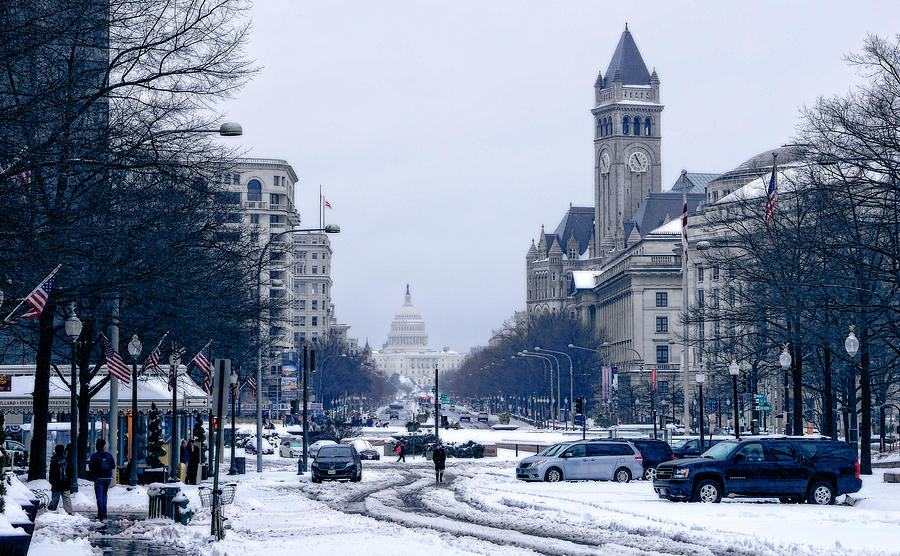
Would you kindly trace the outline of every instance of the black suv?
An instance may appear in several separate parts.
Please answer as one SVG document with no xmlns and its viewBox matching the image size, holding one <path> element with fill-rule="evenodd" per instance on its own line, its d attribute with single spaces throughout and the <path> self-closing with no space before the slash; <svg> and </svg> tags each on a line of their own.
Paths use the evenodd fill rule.
<svg viewBox="0 0 900 556">
<path fill-rule="evenodd" d="M 856 454 L 847 443 L 825 439 L 807 439 L 783 437 L 766 437 L 750 439 L 722 441 L 705 452 L 700 458 L 679 460 L 659 465 L 653 486 L 661 499 L 719 502 L 722 497 L 729 494 L 754 497 L 777 497 L 783 502 L 800 502 L 804 500 L 816 504 L 832 504 L 838 495 L 860 491 L 859 465 Z"/>
<path fill-rule="evenodd" d="M 722 439 L 715 439 L 706 437 L 703 442 L 702 448 L 699 442 L 699 438 L 693 438 L 674 443 L 672 449 L 674 455 L 676 459 L 680 459 L 694 457 L 698 457 L 708 449 L 722 441 Z"/>
<path fill-rule="evenodd" d="M 319 483 L 325 480 L 349 480 L 356 483 L 362 479 L 362 470 L 361 457 L 353 445 L 327 445 L 320 448 L 311 465 L 313 483 Z"/>
<path fill-rule="evenodd" d="M 635 446 L 639 451 L 642 457 L 643 473 L 643 478 L 647 480 L 653 480 L 656 475 L 656 469 L 658 464 L 676 459 L 672 449 L 666 441 L 649 439 L 623 439 L 622 441 L 626 440 Z"/>
</svg>

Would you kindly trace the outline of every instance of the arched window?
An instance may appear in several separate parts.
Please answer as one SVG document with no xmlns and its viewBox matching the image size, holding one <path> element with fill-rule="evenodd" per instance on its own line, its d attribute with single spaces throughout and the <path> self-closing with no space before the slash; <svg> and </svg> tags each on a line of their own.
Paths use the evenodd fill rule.
<svg viewBox="0 0 900 556">
<path fill-rule="evenodd" d="M 597 136 L 598 138 L 603 136 L 604 126 L 603 119 L 598 119 L 597 124 Z"/>
<path fill-rule="evenodd" d="M 641 121 L 639 117 L 634 117 L 634 135 L 640 135 L 641 133 Z"/>
<path fill-rule="evenodd" d="M 608 135 L 612 135 L 613 133 L 613 124 L 612 119 L 613 118 L 610 117 L 606 118 L 606 134 Z"/>
<path fill-rule="evenodd" d="M 257 179 L 252 179 L 248 181 L 247 188 L 248 192 L 247 201 L 262 201 L 262 189 L 261 184 Z"/>
<path fill-rule="evenodd" d="M 651 136 L 652 134 L 652 121 L 650 117 L 646 117 L 644 123 L 645 133 L 643 133 L 647 136 Z"/>
<path fill-rule="evenodd" d="M 623 126 L 622 133 L 625 135 L 629 135 L 630 119 L 628 116 L 624 116 L 622 122 L 622 128 Z"/>
</svg>

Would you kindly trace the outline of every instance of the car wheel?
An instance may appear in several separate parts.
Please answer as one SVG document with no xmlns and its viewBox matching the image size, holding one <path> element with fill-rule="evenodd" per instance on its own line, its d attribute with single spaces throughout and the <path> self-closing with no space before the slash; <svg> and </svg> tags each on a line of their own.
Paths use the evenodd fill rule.
<svg viewBox="0 0 900 556">
<path fill-rule="evenodd" d="M 619 483 L 628 483 L 631 479 L 631 472 L 626 468 L 620 468 L 615 471 L 614 477 L 615 481 Z"/>
<path fill-rule="evenodd" d="M 361 471 L 350 480 L 353 482 L 360 482 L 362 474 Z"/>
<path fill-rule="evenodd" d="M 808 497 L 809 504 L 828 505 L 833 504 L 835 499 L 834 488 L 829 482 L 821 481 L 814 484 L 810 489 Z"/>
<path fill-rule="evenodd" d="M 649 481 L 653 481 L 656 477 L 656 468 L 654 467 L 649 467 L 645 469 L 644 474 L 644 479 Z"/>
<path fill-rule="evenodd" d="M 554 466 L 553 468 L 549 469 L 545 474 L 545 481 L 550 482 L 557 482 L 562 481 L 563 477 L 562 471 Z"/>
<path fill-rule="evenodd" d="M 707 479 L 701 481 L 696 487 L 694 493 L 693 501 L 705 503 L 720 503 L 722 496 L 722 490 L 719 484 L 713 480 Z"/>
</svg>

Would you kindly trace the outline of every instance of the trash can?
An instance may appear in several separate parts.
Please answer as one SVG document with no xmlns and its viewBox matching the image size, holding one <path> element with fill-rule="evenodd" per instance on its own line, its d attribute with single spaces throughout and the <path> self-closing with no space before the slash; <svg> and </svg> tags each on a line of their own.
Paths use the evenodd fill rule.
<svg viewBox="0 0 900 556">
<path fill-rule="evenodd" d="M 149 501 L 148 517 L 152 519 L 166 516 L 174 519 L 175 515 L 173 500 L 181 490 L 178 486 L 166 486 L 161 484 L 157 484 L 147 489 Z"/>
<path fill-rule="evenodd" d="M 161 483 L 165 483 L 168 478 L 168 468 L 157 468 L 155 469 L 145 469 L 143 475 L 144 480 L 144 484 Z"/>
<path fill-rule="evenodd" d="M 236 457 L 234 458 L 235 462 L 235 467 L 238 474 L 246 474 L 246 457 Z"/>
</svg>

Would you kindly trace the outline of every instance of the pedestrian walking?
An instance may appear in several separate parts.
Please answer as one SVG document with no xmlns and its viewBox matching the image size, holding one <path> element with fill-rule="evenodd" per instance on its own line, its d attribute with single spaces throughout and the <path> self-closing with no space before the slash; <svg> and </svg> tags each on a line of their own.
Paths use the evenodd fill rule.
<svg viewBox="0 0 900 556">
<path fill-rule="evenodd" d="M 98 519 L 103 521 L 107 516 L 107 498 L 113 471 L 115 470 L 116 466 L 115 462 L 110 453 L 105 451 L 106 441 L 101 438 L 96 441 L 96 451 L 91 456 L 89 462 L 89 468 L 92 474 L 94 483 L 94 489 L 97 503 L 98 513 Z"/>
<path fill-rule="evenodd" d="M 401 441 L 398 445 L 396 449 L 397 455 L 398 453 L 398 458 L 397 462 L 401 461 L 406 462 L 405 457 L 406 450 L 405 446 L 405 442 Z"/>
<path fill-rule="evenodd" d="M 446 459 L 446 452 L 442 445 L 438 442 L 433 452 L 432 457 L 436 473 L 436 482 L 443 482 L 443 477 Z"/>
<path fill-rule="evenodd" d="M 195 485 L 198 484 L 198 476 L 197 478 L 201 456 L 201 450 L 198 443 L 194 442 L 188 445 L 188 450 L 189 460 L 187 466 L 187 484 Z"/>
<path fill-rule="evenodd" d="M 50 462 L 49 479 L 51 487 L 52 497 L 47 509 L 54 511 L 57 509 L 61 497 L 62 498 L 64 510 L 70 514 L 74 513 L 72 508 L 70 492 L 72 478 L 74 474 L 74 467 L 68 458 L 62 445 L 55 445 L 55 453 Z"/>
</svg>

